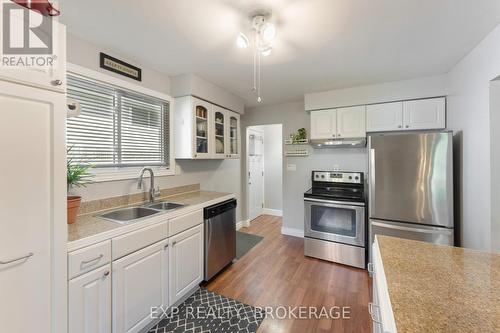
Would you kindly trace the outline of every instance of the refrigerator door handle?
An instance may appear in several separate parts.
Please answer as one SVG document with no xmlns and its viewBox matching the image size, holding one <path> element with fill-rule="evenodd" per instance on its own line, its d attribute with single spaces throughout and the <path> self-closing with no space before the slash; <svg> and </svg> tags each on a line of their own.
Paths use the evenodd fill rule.
<svg viewBox="0 0 500 333">
<path fill-rule="evenodd" d="M 369 160 L 370 165 L 369 172 L 369 215 L 374 217 L 375 213 L 375 184 L 376 186 L 375 179 L 375 149 L 371 148 L 370 149 Z"/>
<path fill-rule="evenodd" d="M 407 227 L 396 225 L 389 224 L 373 221 L 372 220 L 372 225 L 387 228 L 403 231 L 416 232 L 420 233 L 437 234 L 443 234 L 452 233 L 453 231 L 452 229 L 440 228 L 430 227 L 427 229 L 411 227 Z"/>
</svg>

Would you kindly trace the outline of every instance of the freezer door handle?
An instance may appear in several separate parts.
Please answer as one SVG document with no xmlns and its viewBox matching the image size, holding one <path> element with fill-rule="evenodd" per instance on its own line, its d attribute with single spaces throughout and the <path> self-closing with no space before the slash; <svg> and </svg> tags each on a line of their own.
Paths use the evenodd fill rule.
<svg viewBox="0 0 500 333">
<path fill-rule="evenodd" d="M 373 221 L 370 223 L 374 226 L 377 226 L 396 230 L 412 232 L 424 233 L 433 234 L 452 234 L 453 230 L 452 229 L 440 228 L 431 227 L 427 228 L 423 228 L 407 227 L 396 225 L 389 224 L 378 222 Z"/>
</svg>

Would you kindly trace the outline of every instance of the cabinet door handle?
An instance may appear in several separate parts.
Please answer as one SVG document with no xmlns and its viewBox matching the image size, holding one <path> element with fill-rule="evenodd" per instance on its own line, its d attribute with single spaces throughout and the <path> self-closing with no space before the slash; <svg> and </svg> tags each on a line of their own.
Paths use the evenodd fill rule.
<svg viewBox="0 0 500 333">
<path fill-rule="evenodd" d="M 3 265 L 12 263 L 17 262 L 22 260 L 26 260 L 33 256 L 34 254 L 31 252 L 26 255 L 21 257 L 16 258 L 5 261 L 0 261 L 0 264 Z"/>
<path fill-rule="evenodd" d="M 408 128 L 411 126 L 407 125 L 404 127 Z"/>
<path fill-rule="evenodd" d="M 338 137 L 341 137 L 341 134 L 338 134 Z"/>
<path fill-rule="evenodd" d="M 374 307 L 375 308 L 379 308 L 379 306 L 371 302 L 369 303 L 368 304 L 368 310 L 371 317 L 372 321 L 378 324 L 382 324 L 382 323 L 375 315 Z"/>
<path fill-rule="evenodd" d="M 111 271 L 106 271 L 103 276 L 105 279 L 108 275 L 109 277 L 110 272 Z"/>
<path fill-rule="evenodd" d="M 375 271 L 374 270 L 373 263 L 369 262 L 371 263 L 368 263 L 367 268 L 368 272 L 372 275 L 374 275 Z"/>
<path fill-rule="evenodd" d="M 337 135 L 333 134 L 332 133 L 332 137 L 335 137 Z"/>
<path fill-rule="evenodd" d="M 172 247 L 176 245 L 177 242 L 175 241 L 172 242 Z"/>
<path fill-rule="evenodd" d="M 61 86 L 63 82 L 61 82 L 63 81 L 58 79 L 56 80 L 51 81 L 51 84 L 54 86 Z"/>
<path fill-rule="evenodd" d="M 169 245 L 168 242 L 164 247 L 164 249 L 167 249 Z"/>
<path fill-rule="evenodd" d="M 402 128 L 402 125 L 398 125 L 398 128 Z"/>
<path fill-rule="evenodd" d="M 89 260 L 82 260 L 81 264 L 84 265 L 89 264 L 95 261 L 97 261 L 103 258 L 104 256 L 105 255 L 101 254 L 99 256 Z"/>
</svg>

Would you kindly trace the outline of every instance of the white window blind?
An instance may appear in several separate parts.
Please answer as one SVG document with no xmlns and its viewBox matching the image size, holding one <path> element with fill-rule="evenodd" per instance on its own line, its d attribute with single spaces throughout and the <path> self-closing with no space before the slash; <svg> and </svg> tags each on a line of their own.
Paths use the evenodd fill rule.
<svg viewBox="0 0 500 333">
<path fill-rule="evenodd" d="M 67 119 L 67 145 L 72 148 L 68 155 L 76 161 L 89 163 L 95 167 L 117 167 L 154 165 L 169 166 L 169 103 L 146 95 L 122 89 L 73 74 L 68 74 L 68 98 L 78 101 L 82 107 L 80 116 Z"/>
</svg>

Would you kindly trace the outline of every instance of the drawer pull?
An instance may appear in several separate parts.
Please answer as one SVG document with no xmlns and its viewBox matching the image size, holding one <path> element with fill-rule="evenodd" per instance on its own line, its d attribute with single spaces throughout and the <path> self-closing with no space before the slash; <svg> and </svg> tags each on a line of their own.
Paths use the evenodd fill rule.
<svg viewBox="0 0 500 333">
<path fill-rule="evenodd" d="M 97 257 L 89 260 L 84 260 L 80 263 L 83 265 L 86 265 L 94 262 L 99 260 L 103 258 L 104 256 L 105 255 L 101 254 Z"/>
<path fill-rule="evenodd" d="M 367 268 L 368 271 L 371 276 L 375 274 L 373 263 L 369 262 L 371 263 L 368 263 Z"/>
<path fill-rule="evenodd" d="M 379 320 L 375 314 L 375 308 L 379 309 L 379 306 L 371 302 L 369 303 L 368 304 L 368 311 L 371 317 L 372 321 L 378 324 L 382 324 L 383 323 Z"/>
<path fill-rule="evenodd" d="M 54 86 L 61 86 L 63 82 L 61 82 L 63 81 L 58 79 L 56 80 L 51 81 L 51 84 Z"/>
<path fill-rule="evenodd" d="M 26 260 L 35 255 L 31 252 L 26 255 L 21 257 L 20 257 L 5 261 L 0 261 L 0 264 L 3 265 L 12 263 L 23 260 Z"/>
</svg>

